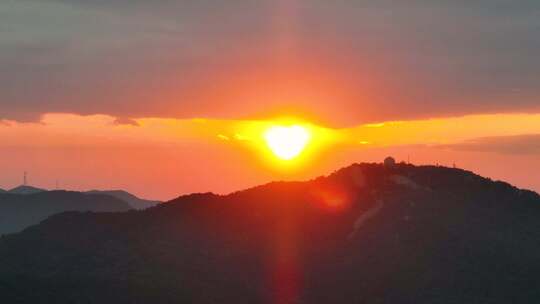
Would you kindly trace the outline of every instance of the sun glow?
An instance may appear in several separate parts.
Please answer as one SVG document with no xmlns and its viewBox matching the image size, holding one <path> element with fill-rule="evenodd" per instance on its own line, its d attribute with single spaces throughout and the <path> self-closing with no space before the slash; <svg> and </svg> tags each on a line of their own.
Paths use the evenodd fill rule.
<svg viewBox="0 0 540 304">
<path fill-rule="evenodd" d="M 311 138 L 310 132 L 304 127 L 297 125 L 290 126 L 273 126 L 267 129 L 263 135 L 267 145 L 274 155 L 283 160 L 290 160 L 301 154 L 301 153 L 309 142 Z"/>
</svg>

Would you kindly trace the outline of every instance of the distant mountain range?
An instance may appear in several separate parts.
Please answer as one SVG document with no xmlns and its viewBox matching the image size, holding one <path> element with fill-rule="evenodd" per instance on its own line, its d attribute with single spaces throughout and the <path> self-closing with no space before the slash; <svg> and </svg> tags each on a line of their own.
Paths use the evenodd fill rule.
<svg viewBox="0 0 540 304">
<path fill-rule="evenodd" d="M 25 185 L 21 185 L 21 186 L 16 187 L 6 192 L 13 194 L 33 194 L 47 191 L 47 190 L 34 187 Z"/>
<path fill-rule="evenodd" d="M 128 192 L 121 190 L 93 190 L 85 193 L 92 194 L 100 194 L 109 195 L 115 197 L 128 203 L 132 208 L 140 210 L 155 206 L 161 202 L 159 201 L 147 200 L 139 198 L 132 194 Z"/>
<path fill-rule="evenodd" d="M 67 211 L 80 211 L 109 212 L 126 211 L 132 209 L 128 203 L 108 195 L 90 194 L 86 194 L 78 192 L 58 191 L 44 191 L 31 194 L 0 193 L 0 235 L 20 231 L 29 226 L 37 224 L 41 221 L 54 214 Z"/>
<path fill-rule="evenodd" d="M 537 303 L 540 297 L 540 196 L 534 192 L 518 189 L 506 183 L 493 181 L 463 170 L 431 166 L 356 164 L 327 176 L 304 182 L 276 182 L 223 196 L 208 193 L 188 195 L 146 210 L 117 213 L 92 213 L 68 212 L 56 215 L 22 232 L 0 238 L 0 295 L 5 303 L 38 303 L 45 299 L 52 303 L 330 303 Z"/>
<path fill-rule="evenodd" d="M 22 185 L 7 191 L 0 191 L 0 235 L 8 233 L 18 232 L 29 226 L 37 224 L 41 221 L 54 214 L 67 211 L 85 211 L 104 212 L 123 211 L 131 209 L 143 209 L 154 206 L 161 202 L 141 199 L 125 191 L 120 190 L 108 191 L 99 191 L 95 190 L 86 192 L 60 191 L 50 191 L 30 186 Z"/>
<path fill-rule="evenodd" d="M 90 190 L 82 193 L 93 194 L 98 194 L 109 195 L 115 197 L 128 203 L 132 208 L 141 210 L 154 206 L 162 202 L 155 200 L 150 200 L 142 199 L 126 191 L 122 190 Z M 12 189 L 8 191 L 0 189 L 0 193 L 23 194 L 32 194 L 49 191 L 49 190 L 34 187 L 25 185 L 21 185 Z"/>
</svg>

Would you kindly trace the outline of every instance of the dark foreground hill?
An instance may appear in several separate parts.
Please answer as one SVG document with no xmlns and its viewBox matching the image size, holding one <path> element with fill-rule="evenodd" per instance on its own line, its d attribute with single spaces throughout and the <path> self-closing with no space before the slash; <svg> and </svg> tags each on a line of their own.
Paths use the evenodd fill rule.
<svg viewBox="0 0 540 304">
<path fill-rule="evenodd" d="M 84 211 L 105 212 L 126 211 L 132 208 L 125 202 L 110 196 L 104 195 L 87 195 L 79 192 L 57 191 L 44 191 L 31 194 L 22 194 L 0 193 L 0 235 L 9 233 L 18 232 L 29 226 L 37 224 L 41 221 L 54 214 L 66 211 Z"/>
<path fill-rule="evenodd" d="M 532 192 L 520 190 L 502 182 L 495 182 L 458 169 L 401 165 L 389 168 L 374 164 L 360 164 L 343 169 L 329 176 L 306 182 L 285 182 L 273 183 L 224 196 L 209 194 L 194 194 L 142 211 L 100 214 L 69 212 L 51 217 L 39 225 L 0 239 L 0 295 L 6 303 L 196 303 L 527 303 L 540 303 L 540 197 Z"/>
</svg>

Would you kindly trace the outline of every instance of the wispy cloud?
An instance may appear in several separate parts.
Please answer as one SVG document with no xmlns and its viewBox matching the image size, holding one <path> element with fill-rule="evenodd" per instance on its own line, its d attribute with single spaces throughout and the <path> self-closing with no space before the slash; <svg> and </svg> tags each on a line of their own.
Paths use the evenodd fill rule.
<svg viewBox="0 0 540 304">
<path fill-rule="evenodd" d="M 129 118 L 125 117 L 119 117 L 114 120 L 113 124 L 118 125 L 123 125 L 140 126 L 140 124 L 134 119 Z"/>
<path fill-rule="evenodd" d="M 540 155 L 540 134 L 523 134 L 525 135 L 505 136 L 482 137 L 464 141 L 459 143 L 436 146 L 440 148 L 464 151 L 483 152 L 492 152 L 504 154 L 531 155 Z"/>
</svg>

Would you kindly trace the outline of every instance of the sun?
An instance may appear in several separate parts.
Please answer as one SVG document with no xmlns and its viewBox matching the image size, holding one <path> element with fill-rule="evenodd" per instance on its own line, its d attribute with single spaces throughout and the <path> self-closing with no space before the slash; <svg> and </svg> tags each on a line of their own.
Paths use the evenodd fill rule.
<svg viewBox="0 0 540 304">
<path fill-rule="evenodd" d="M 311 139 L 311 134 L 306 128 L 299 125 L 293 125 L 289 126 L 273 126 L 268 128 L 264 133 L 264 138 L 267 145 L 275 156 L 283 160 L 291 160 L 301 154 Z"/>
</svg>

